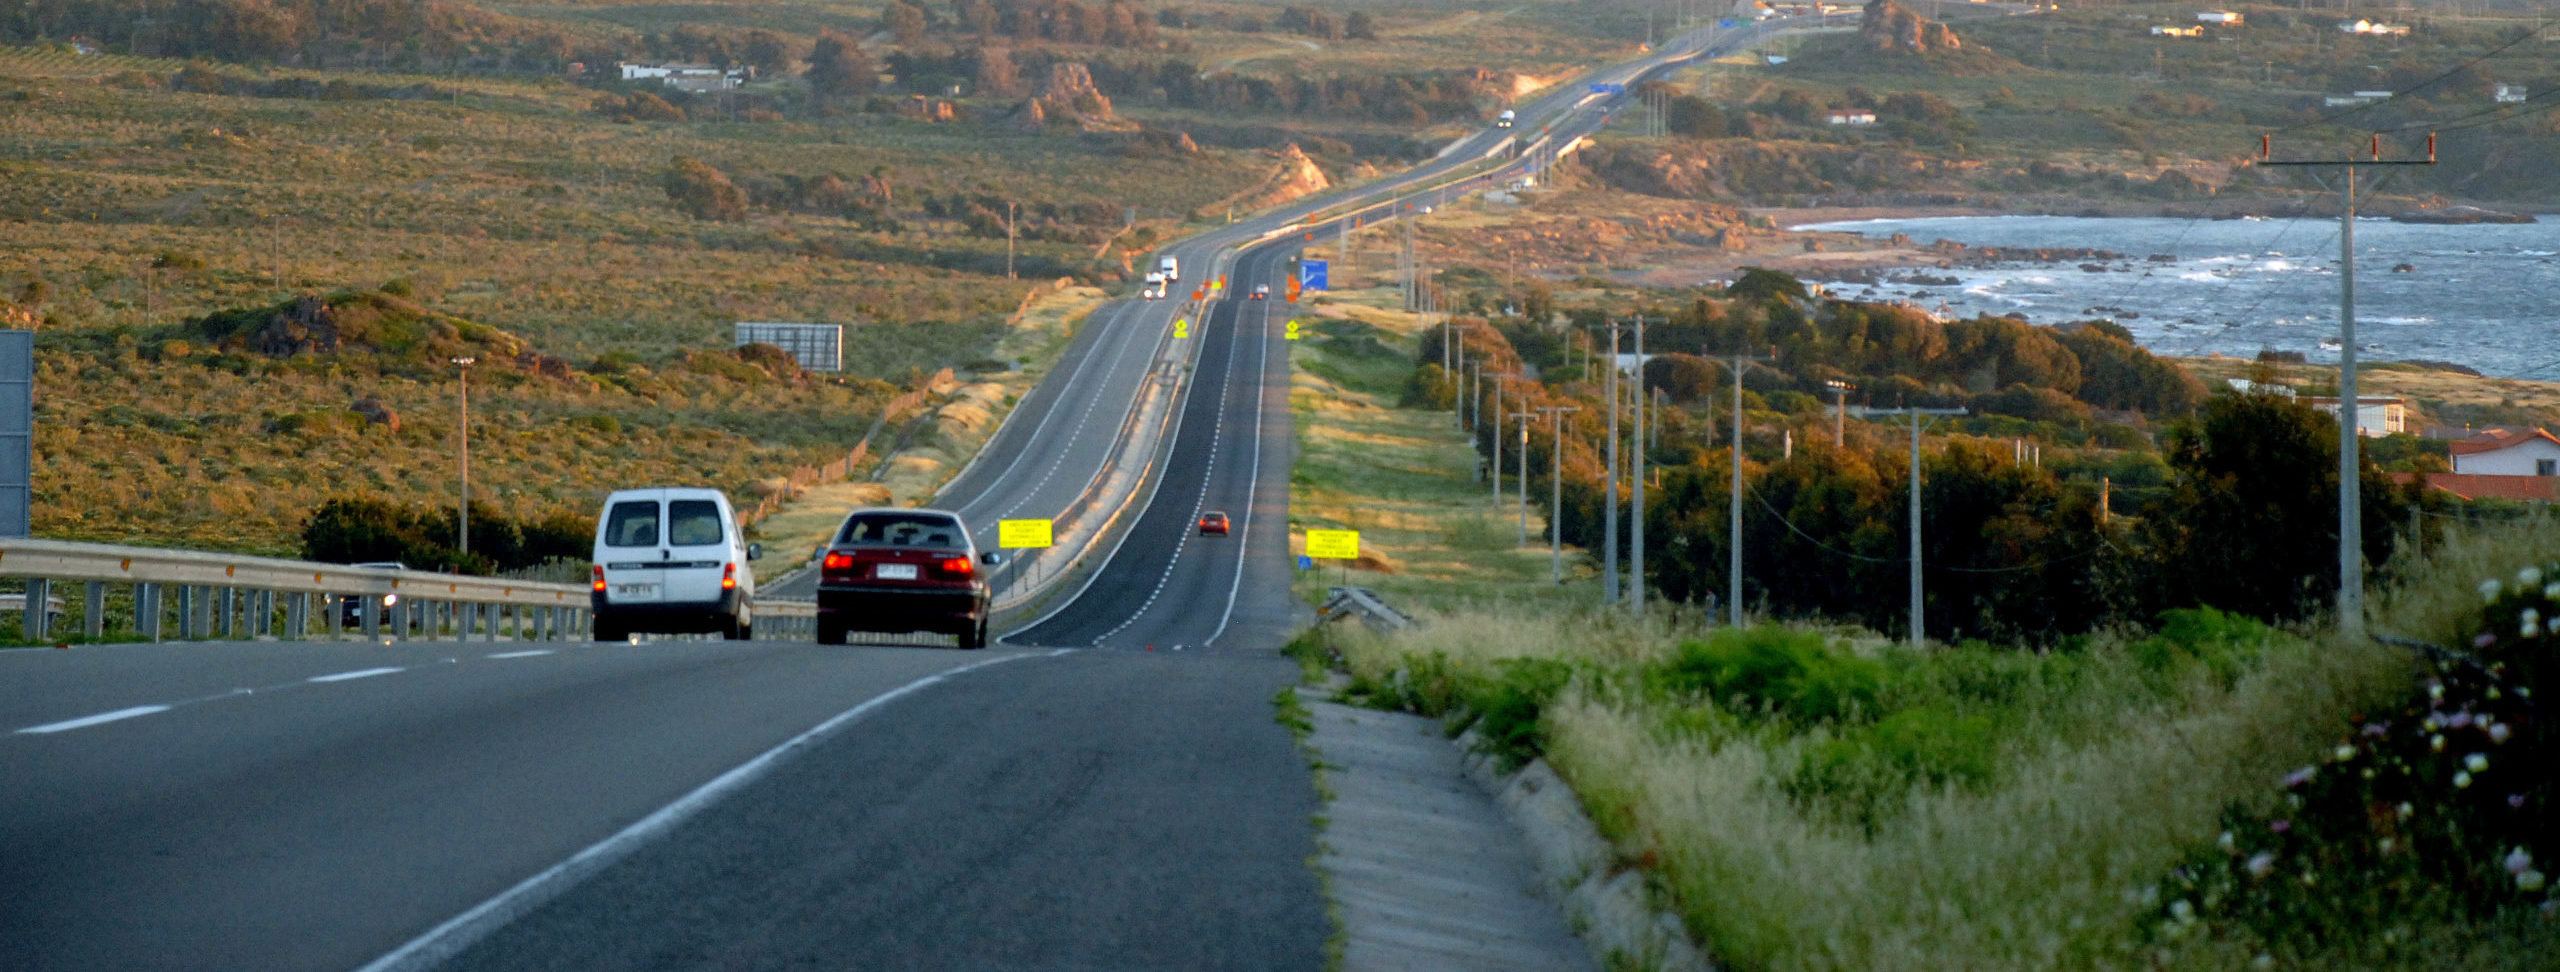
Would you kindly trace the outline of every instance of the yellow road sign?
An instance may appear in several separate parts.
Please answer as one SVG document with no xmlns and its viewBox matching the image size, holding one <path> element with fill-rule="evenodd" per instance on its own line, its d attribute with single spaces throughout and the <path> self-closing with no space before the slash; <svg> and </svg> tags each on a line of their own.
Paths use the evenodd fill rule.
<svg viewBox="0 0 2560 972">
<path fill-rule="evenodd" d="M 1022 519 L 1018 520 L 1001 520 L 999 524 L 999 547 L 1006 549 L 1030 549 L 1047 548 L 1053 545 L 1052 521 L 1045 519 Z"/>
<path fill-rule="evenodd" d="M 1286 340 L 1294 341 L 1300 339 L 1300 323 L 1293 319 L 1288 321 L 1286 325 L 1285 336 Z"/>
<path fill-rule="evenodd" d="M 1173 323 L 1174 333 L 1174 337 L 1179 339 L 1188 337 L 1188 324 L 1187 319 L 1181 318 L 1177 318 Z"/>
<path fill-rule="evenodd" d="M 1359 542 L 1357 530 L 1325 530 L 1311 529 L 1306 532 L 1306 555 L 1315 559 L 1357 559 Z"/>
</svg>

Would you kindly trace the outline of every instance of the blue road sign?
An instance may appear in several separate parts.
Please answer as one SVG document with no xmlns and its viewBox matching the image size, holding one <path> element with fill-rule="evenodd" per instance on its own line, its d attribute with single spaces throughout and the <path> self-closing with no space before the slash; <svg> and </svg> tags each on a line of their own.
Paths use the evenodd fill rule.
<svg viewBox="0 0 2560 972">
<path fill-rule="evenodd" d="M 1624 92 L 1624 85 L 1617 83 L 1595 83 L 1589 85 L 1590 92 L 1598 94 L 1620 94 Z"/>
<path fill-rule="evenodd" d="M 1732 19 L 1720 19 L 1718 25 L 1720 29 L 1732 29 L 1737 26 L 1737 22 Z"/>
<path fill-rule="evenodd" d="M 1299 570 L 1308 570 L 1313 568 L 1312 557 L 1303 554 L 1298 556 L 1297 561 L 1297 566 Z"/>
<path fill-rule="evenodd" d="M 1302 290 L 1328 290 L 1328 261 L 1320 260 L 1301 260 L 1299 264 L 1299 280 Z"/>
</svg>

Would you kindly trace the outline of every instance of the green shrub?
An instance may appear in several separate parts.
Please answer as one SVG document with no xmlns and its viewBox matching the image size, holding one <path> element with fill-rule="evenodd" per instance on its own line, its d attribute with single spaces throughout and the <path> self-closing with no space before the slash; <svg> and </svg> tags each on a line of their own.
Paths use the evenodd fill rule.
<svg viewBox="0 0 2560 972">
<path fill-rule="evenodd" d="M 2213 675 L 2216 684 L 2228 688 L 2273 634 L 2273 630 L 2254 619 L 2208 607 L 2163 611 L 2160 631 L 2131 645 L 2131 652 L 2144 669 L 2156 675 L 2155 684 L 2166 685 L 2190 665 L 2201 664 Z"/>
<path fill-rule="evenodd" d="M 1702 698 L 1739 709 L 1759 709 L 1801 725 L 1866 718 L 1873 715 L 1884 669 L 1880 663 L 1853 655 L 1817 633 L 1767 625 L 1740 630 L 1720 630 L 1704 641 L 1683 642 L 1671 661 L 1646 673 L 1647 684 L 1657 691 Z"/>
<path fill-rule="evenodd" d="M 1903 795 L 1913 784 L 1978 790 L 1996 779 L 2000 746 L 1999 724 L 1987 715 L 1954 713 L 1942 708 L 1926 706 L 1898 711 L 1870 725 L 1849 728 L 1808 748 L 1795 775 L 1786 782 L 1789 794 L 1822 814 L 1870 830 L 1908 805 Z"/>
<path fill-rule="evenodd" d="M 1479 749 L 1497 758 L 1506 772 L 1542 755 L 1545 735 L 1540 717 L 1545 708 L 1573 678 L 1574 667 L 1555 659 L 1516 658 L 1497 661 L 1494 675 L 1466 678 L 1462 686 L 1465 709 L 1457 724 L 1462 729 L 1470 723 L 1480 736 Z"/>
</svg>

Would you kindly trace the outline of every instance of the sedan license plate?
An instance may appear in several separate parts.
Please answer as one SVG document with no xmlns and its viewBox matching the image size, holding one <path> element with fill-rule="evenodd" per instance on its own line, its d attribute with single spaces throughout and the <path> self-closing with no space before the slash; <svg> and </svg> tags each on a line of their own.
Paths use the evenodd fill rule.
<svg viewBox="0 0 2560 972">
<path fill-rule="evenodd" d="M 912 580 L 918 577 L 917 566 L 912 564 L 891 564 L 885 563 L 877 566 L 875 576 L 879 579 L 893 579 Z"/>
<path fill-rule="evenodd" d="M 655 595 L 658 585 L 654 583 L 630 583 L 615 585 L 615 591 L 617 595 L 629 597 L 646 596 Z"/>
</svg>

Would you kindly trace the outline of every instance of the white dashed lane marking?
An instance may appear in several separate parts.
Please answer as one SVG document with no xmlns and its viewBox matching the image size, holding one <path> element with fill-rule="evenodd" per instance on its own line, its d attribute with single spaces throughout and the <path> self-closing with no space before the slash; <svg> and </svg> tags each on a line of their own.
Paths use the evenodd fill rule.
<svg viewBox="0 0 2560 972">
<path fill-rule="evenodd" d="M 482 657 L 493 660 L 522 658 L 555 654 L 554 650 L 538 650 L 515 651 L 491 654 Z"/>
<path fill-rule="evenodd" d="M 23 728 L 16 731 L 21 734 L 47 734 L 83 728 L 168 711 L 171 706 L 163 705 L 144 705 L 53 723 Z"/>
<path fill-rule="evenodd" d="M 382 667 L 309 677 L 307 681 L 315 683 L 323 683 L 344 681 L 398 673 L 406 670 L 399 667 Z"/>
</svg>

